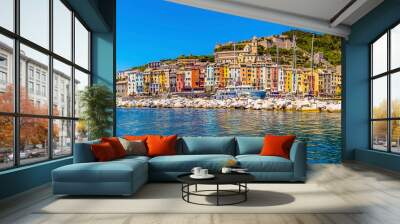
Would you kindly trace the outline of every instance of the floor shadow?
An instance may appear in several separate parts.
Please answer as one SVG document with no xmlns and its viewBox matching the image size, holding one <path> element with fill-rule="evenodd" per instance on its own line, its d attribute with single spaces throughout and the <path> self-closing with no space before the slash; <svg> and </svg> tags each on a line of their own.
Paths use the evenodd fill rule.
<svg viewBox="0 0 400 224">
<path fill-rule="evenodd" d="M 248 207 L 256 207 L 275 206 L 289 204 L 295 201 L 295 199 L 292 195 L 284 193 L 272 191 L 252 190 L 248 192 L 247 201 L 235 205 L 237 206 Z M 224 204 L 226 203 L 230 203 L 241 200 L 243 196 L 230 196 L 226 197 L 220 197 L 220 203 Z M 211 204 L 216 204 L 216 193 L 212 193 L 206 199 L 207 202 Z"/>
<path fill-rule="evenodd" d="M 176 183 L 147 183 L 136 192 L 132 195 L 108 195 L 110 196 L 104 195 L 81 195 L 77 196 L 69 195 L 60 195 L 56 197 L 59 199 L 119 199 L 123 200 L 128 199 L 158 199 L 181 198 L 181 185 Z"/>
</svg>

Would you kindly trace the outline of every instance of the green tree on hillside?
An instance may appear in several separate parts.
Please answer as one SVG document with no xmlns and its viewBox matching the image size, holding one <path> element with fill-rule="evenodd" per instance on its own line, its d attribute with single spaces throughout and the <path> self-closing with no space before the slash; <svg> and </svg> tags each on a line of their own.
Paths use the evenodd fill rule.
<svg viewBox="0 0 400 224">
<path fill-rule="evenodd" d="M 342 38 L 327 34 L 315 34 L 314 41 L 314 53 L 321 52 L 324 56 L 327 61 L 333 65 L 341 65 L 341 39 Z M 309 53 L 311 52 L 311 47 L 312 37 L 313 33 L 296 30 L 290 30 L 292 31 L 283 32 L 282 34 L 287 36 L 291 38 L 296 34 L 296 41 L 297 47 Z"/>
</svg>

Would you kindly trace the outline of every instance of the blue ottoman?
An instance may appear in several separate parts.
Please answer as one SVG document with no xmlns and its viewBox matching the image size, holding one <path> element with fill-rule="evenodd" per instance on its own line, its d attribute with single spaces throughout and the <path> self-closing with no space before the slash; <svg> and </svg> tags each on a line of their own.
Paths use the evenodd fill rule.
<svg viewBox="0 0 400 224">
<path fill-rule="evenodd" d="M 131 195 L 137 191 L 141 186 L 147 182 L 148 178 L 148 166 L 147 159 L 135 158 L 128 158 L 130 157 L 119 160 L 104 162 L 77 163 L 57 168 L 52 172 L 53 182 L 53 193 L 56 194 L 79 195 Z"/>
</svg>

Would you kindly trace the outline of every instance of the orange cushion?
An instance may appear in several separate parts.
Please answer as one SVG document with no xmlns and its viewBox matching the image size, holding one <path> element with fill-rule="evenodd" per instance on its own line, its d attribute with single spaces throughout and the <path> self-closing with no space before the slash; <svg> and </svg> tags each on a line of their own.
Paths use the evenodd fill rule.
<svg viewBox="0 0 400 224">
<path fill-rule="evenodd" d="M 147 137 L 148 137 L 147 135 L 141 136 L 132 136 L 126 135 L 123 137 L 127 140 L 132 141 L 136 141 L 140 140 L 141 141 L 146 142 Z"/>
<path fill-rule="evenodd" d="M 101 142 L 106 142 L 110 143 L 110 144 L 115 152 L 115 153 L 118 158 L 125 157 L 126 155 L 126 151 L 123 146 L 120 142 L 118 138 L 116 137 L 103 137 L 101 140 Z"/>
<path fill-rule="evenodd" d="M 150 135 L 149 134 L 146 141 L 148 149 L 148 156 L 155 157 L 155 156 L 168 155 L 175 155 L 176 153 L 176 147 L 177 135 L 168 136 Z"/>
<path fill-rule="evenodd" d="M 117 157 L 114 150 L 112 146 L 109 142 L 104 142 L 97 144 L 93 144 L 91 145 L 91 149 L 96 159 L 96 160 L 101 162 L 104 161 L 108 161 L 116 159 Z"/>
<path fill-rule="evenodd" d="M 266 135 L 264 138 L 264 143 L 260 155 L 265 156 L 278 156 L 283 157 L 289 159 L 290 155 L 290 150 L 293 143 L 296 137 L 295 135 L 281 136 Z"/>
</svg>

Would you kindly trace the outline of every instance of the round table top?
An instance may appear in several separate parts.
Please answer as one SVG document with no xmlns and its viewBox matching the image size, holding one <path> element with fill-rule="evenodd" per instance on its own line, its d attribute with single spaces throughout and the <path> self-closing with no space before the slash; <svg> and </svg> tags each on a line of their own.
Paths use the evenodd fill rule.
<svg viewBox="0 0 400 224">
<path fill-rule="evenodd" d="M 190 184 L 229 184 L 246 183 L 251 182 L 255 180 L 254 176 L 248 173 L 229 173 L 225 174 L 219 173 L 212 174 L 216 177 L 209 179 L 194 179 L 190 177 L 191 173 L 187 173 L 187 174 L 178 175 L 177 180 L 183 183 Z"/>
</svg>

